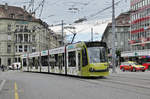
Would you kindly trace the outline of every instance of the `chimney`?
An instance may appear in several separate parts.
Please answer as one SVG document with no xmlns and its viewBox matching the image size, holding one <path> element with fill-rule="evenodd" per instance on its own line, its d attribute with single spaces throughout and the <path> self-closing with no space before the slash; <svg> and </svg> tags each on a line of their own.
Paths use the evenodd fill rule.
<svg viewBox="0 0 150 99">
<path fill-rule="evenodd" d="M 8 3 L 7 4 L 6 2 L 4 7 L 6 11 L 8 8 Z"/>
<path fill-rule="evenodd" d="M 24 4 L 23 8 L 25 12 L 26 9 L 26 6 Z"/>
</svg>

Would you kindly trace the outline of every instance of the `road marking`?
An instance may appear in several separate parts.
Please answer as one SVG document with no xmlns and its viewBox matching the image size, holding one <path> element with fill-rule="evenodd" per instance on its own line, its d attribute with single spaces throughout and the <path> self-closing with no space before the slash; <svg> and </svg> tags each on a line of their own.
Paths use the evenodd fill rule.
<svg viewBox="0 0 150 99">
<path fill-rule="evenodd" d="M 0 91 L 1 91 L 6 81 L 7 80 L 3 80 L 1 84 L 0 85 Z"/>
<path fill-rule="evenodd" d="M 16 82 L 15 82 L 14 86 L 15 94 L 14 92 L 15 99 L 19 99 L 18 90 Z"/>
</svg>

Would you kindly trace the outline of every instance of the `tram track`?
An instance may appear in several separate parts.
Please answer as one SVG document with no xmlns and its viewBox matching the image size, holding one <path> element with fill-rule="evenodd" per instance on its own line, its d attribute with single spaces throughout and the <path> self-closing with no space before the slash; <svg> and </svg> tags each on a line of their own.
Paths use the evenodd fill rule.
<svg viewBox="0 0 150 99">
<path fill-rule="evenodd" d="M 123 78 L 121 77 L 131 79 L 136 79 L 146 81 L 150 81 L 150 78 L 149 80 L 147 76 L 147 78 L 143 78 L 133 77 L 121 76 L 117 75 L 114 75 L 110 77 L 117 77 L 115 78 L 119 77 Z"/>
<path fill-rule="evenodd" d="M 113 89 L 123 90 L 131 92 L 136 93 L 143 95 L 150 96 L 149 92 L 150 90 L 150 86 L 145 86 L 141 85 L 128 82 L 116 81 L 105 78 L 101 78 L 103 79 L 78 79 L 78 80 L 88 83 L 93 84 L 97 86 L 99 86 L 103 85 L 104 87 L 115 88 Z M 146 91 L 141 91 L 144 90 Z"/>
<path fill-rule="evenodd" d="M 77 80 L 87 83 L 88 83 L 95 86 L 103 86 L 109 88 L 113 88 L 115 89 L 129 91 L 135 93 L 140 93 L 138 94 L 150 96 L 150 94 L 147 92 L 150 92 L 150 86 L 148 86 L 136 83 L 130 82 L 127 81 L 132 80 L 130 81 L 134 80 L 132 81 L 136 80 L 141 82 L 145 81 L 143 82 L 147 82 L 150 81 L 148 78 L 140 78 L 133 76 L 129 76 L 129 77 L 122 75 L 111 75 L 107 77 L 101 78 L 93 78 L 95 79 L 88 78 L 90 79 L 86 78 L 82 78 L 74 76 L 67 76 L 61 75 L 62 76 L 58 75 L 57 75 L 53 74 L 56 76 L 58 76 L 64 78 L 64 77 L 68 79 Z M 145 90 L 146 91 L 141 91 L 141 90 Z M 53 77 L 52 75 L 51 77 Z"/>
<path fill-rule="evenodd" d="M 106 79 L 110 81 L 111 80 L 116 82 L 117 81 L 125 83 L 130 83 L 134 85 L 136 84 L 142 86 L 143 86 L 150 87 L 150 79 L 146 78 L 130 77 L 122 76 L 111 76 Z M 147 85 L 148 86 L 146 86 L 146 85 Z"/>
<path fill-rule="evenodd" d="M 149 89 L 150 91 L 150 86 L 144 86 L 146 85 L 142 86 L 144 85 L 133 83 L 125 81 L 127 82 L 125 82 L 118 80 L 112 80 L 108 79 L 110 80 L 106 79 L 108 80 L 99 80 L 99 81 L 112 83 L 116 84 L 125 85 L 133 87 L 134 87 L 138 88 L 136 87 L 140 88 Z"/>
</svg>

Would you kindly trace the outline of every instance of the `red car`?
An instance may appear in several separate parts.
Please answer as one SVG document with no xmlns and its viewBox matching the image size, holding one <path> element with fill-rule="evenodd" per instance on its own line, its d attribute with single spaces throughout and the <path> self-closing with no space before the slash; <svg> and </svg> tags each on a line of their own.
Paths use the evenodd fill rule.
<svg viewBox="0 0 150 99">
<path fill-rule="evenodd" d="M 137 72 L 135 71 L 140 71 L 144 72 L 145 71 L 145 67 L 142 65 L 140 65 L 134 62 L 130 61 L 128 62 L 123 62 L 120 66 L 120 70 L 124 71 L 123 72 L 127 70 L 130 71 Z"/>
<path fill-rule="evenodd" d="M 146 70 L 150 70 L 150 62 L 146 62 L 146 63 L 141 64 L 144 66 L 145 66 L 145 70 L 148 69 Z"/>
</svg>

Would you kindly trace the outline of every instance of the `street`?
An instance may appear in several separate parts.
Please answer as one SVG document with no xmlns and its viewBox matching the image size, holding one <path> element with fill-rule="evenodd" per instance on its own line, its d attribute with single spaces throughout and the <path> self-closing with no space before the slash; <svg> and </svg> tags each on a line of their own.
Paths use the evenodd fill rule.
<svg viewBox="0 0 150 99">
<path fill-rule="evenodd" d="M 110 73 L 110 76 L 102 78 L 90 79 L 81 78 L 57 75 L 47 74 L 37 73 L 33 73 L 18 71 L 7 71 L 5 72 L 0 72 L 0 99 L 150 99 L 150 73 L 149 71 L 143 72 L 123 72 L 119 71 L 118 73 L 114 74 Z"/>
</svg>

